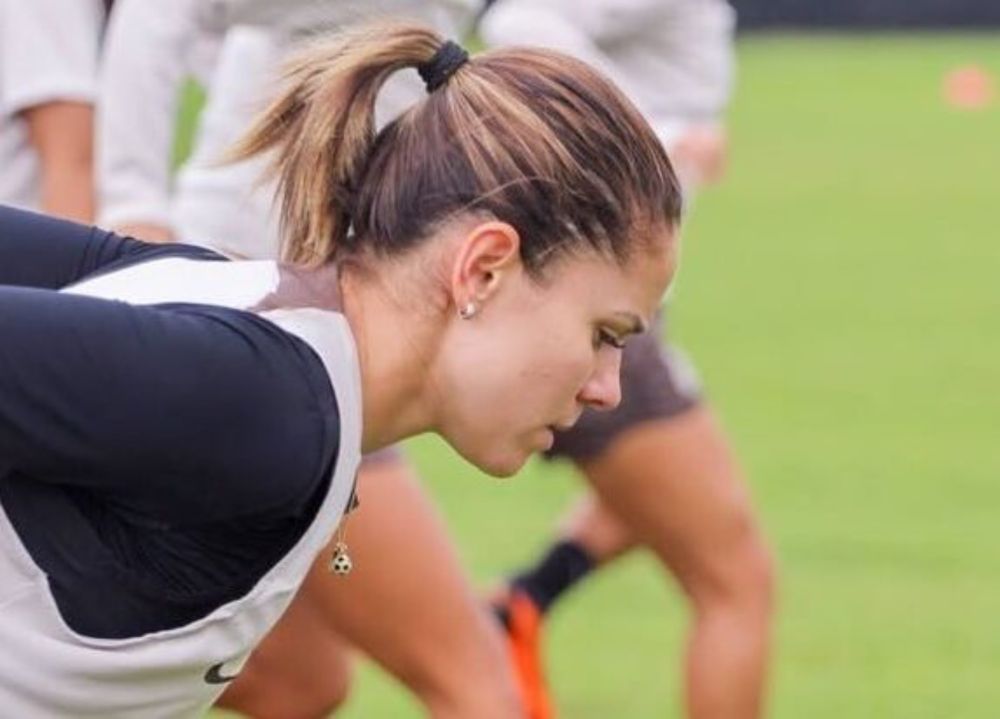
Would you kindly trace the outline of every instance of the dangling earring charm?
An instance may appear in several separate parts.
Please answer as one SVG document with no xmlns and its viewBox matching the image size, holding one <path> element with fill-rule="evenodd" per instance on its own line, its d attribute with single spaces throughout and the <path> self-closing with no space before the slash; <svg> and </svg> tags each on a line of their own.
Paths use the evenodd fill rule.
<svg viewBox="0 0 1000 719">
<path fill-rule="evenodd" d="M 346 542 L 346 525 L 347 517 L 345 516 L 337 530 L 333 552 L 328 567 L 330 573 L 342 576 L 349 574 L 353 568 L 353 563 L 349 554 Z M 353 502 L 356 501 L 356 490 L 352 489 L 352 493 L 348 511 L 354 508 Z"/>
<path fill-rule="evenodd" d="M 329 566 L 329 571 L 334 574 L 341 575 L 347 575 L 353 570 L 353 564 L 348 552 L 346 544 L 342 542 L 337 542 L 334 549 Z"/>
<path fill-rule="evenodd" d="M 460 318 L 466 320 L 473 318 L 477 312 L 477 307 L 473 302 L 469 301 L 464 306 L 460 308 L 459 313 Z"/>
</svg>

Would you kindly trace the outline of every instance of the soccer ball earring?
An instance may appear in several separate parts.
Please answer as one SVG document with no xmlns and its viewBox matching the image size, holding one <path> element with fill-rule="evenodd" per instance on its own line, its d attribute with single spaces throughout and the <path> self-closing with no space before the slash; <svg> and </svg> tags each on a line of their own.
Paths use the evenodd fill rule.
<svg viewBox="0 0 1000 719">
<path fill-rule="evenodd" d="M 345 575 L 350 573 L 353 567 L 352 561 L 347 551 L 346 543 L 341 542 L 337 542 L 329 566 L 329 571 L 338 575 Z"/>
<path fill-rule="evenodd" d="M 337 529 L 336 539 L 331 557 L 328 565 L 328 569 L 330 573 L 342 576 L 349 574 L 353 568 L 353 563 L 349 554 L 346 539 L 346 526 L 348 517 L 345 515 Z M 357 505 L 356 487 L 352 491 L 351 497 L 347 511 L 349 514 Z"/>
</svg>

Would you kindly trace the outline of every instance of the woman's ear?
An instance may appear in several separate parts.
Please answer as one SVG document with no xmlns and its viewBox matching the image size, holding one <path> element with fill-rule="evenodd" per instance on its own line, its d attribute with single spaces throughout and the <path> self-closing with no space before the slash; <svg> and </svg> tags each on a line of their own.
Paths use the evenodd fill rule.
<svg viewBox="0 0 1000 719">
<path fill-rule="evenodd" d="M 508 223 L 492 221 L 476 225 L 460 239 L 454 257 L 451 274 L 451 293 L 453 302 L 463 316 L 475 314 L 481 306 L 492 297 L 505 279 L 521 271 L 520 238 L 516 230 Z"/>
</svg>

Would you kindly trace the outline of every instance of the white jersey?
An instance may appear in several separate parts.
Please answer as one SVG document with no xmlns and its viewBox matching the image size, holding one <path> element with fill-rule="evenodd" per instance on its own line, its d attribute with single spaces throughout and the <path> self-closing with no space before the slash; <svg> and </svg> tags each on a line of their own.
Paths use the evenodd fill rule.
<svg viewBox="0 0 1000 719">
<path fill-rule="evenodd" d="M 734 12 L 724 0 L 589 0 L 583 3 L 570 0 L 501 0 L 485 16 L 480 27 L 483 38 L 493 46 L 534 45 L 553 48 L 571 54 L 602 70 L 633 100 L 668 148 L 689 125 L 716 122 L 728 102 L 732 89 Z"/>
<path fill-rule="evenodd" d="M 289 36 L 315 33 L 381 17 L 401 17 L 422 21 L 442 30 L 463 32 L 481 5 L 479 0 L 230 0 L 206 0 L 211 18 L 205 24 L 222 31 L 241 25 L 261 27 Z"/>
<path fill-rule="evenodd" d="M 287 333 L 297 336 L 316 352 L 325 368 L 339 407 L 340 439 L 333 477 L 315 517 L 292 549 L 258 580 L 248 593 L 183 626 L 122 639 L 94 639 L 74 632 L 61 615 L 44 572 L 23 545 L 2 504 L 0 508 L 0 680 L 0 716 L 37 719 L 64 717 L 100 717 L 104 719 L 151 719 L 195 716 L 207 710 L 288 606 L 318 553 L 327 545 L 349 502 L 360 454 L 361 418 L 360 377 L 352 336 L 343 316 L 335 312 L 305 308 L 260 312 L 260 316 Z M 274 290 L 279 276 L 274 262 L 208 262 L 174 257 L 147 261 L 85 280 L 65 291 L 78 295 L 115 299 L 136 305 L 182 302 L 242 309 L 252 306 Z"/>
<path fill-rule="evenodd" d="M 210 0 L 211 11 L 191 0 L 184 0 L 167 12 L 140 0 L 119 0 L 107 39 L 107 60 L 102 79 L 98 126 L 99 216 L 102 224 L 151 223 L 170 227 L 181 241 L 207 246 L 235 257 L 272 258 L 279 254 L 279 239 L 272 185 L 261 185 L 262 160 L 225 165 L 220 161 L 273 93 L 280 64 L 300 36 L 380 17 L 398 17 L 420 20 L 451 36 L 462 32 L 473 15 L 476 3 L 471 0 L 362 0 L 316 1 Z M 181 168 L 172 187 L 169 177 L 169 148 L 173 132 L 164 119 L 175 115 L 176 84 L 183 73 L 174 54 L 153 29 L 171 26 L 170 37 L 205 42 L 208 37 L 222 38 L 213 66 L 200 66 L 207 96 L 190 162 Z M 399 74 L 380 96 L 378 117 L 389 119 L 424 94 L 415 73 Z M 142 120 L 128 108 L 135 104 L 147 108 L 158 108 L 159 120 Z"/>
<path fill-rule="evenodd" d="M 37 155 L 29 141 L 27 127 L 19 113 L 36 105 L 59 100 L 92 103 L 95 93 L 99 39 L 104 10 L 100 0 L 0 0 L 0 203 L 28 208 L 39 207 L 40 168 Z"/>
</svg>

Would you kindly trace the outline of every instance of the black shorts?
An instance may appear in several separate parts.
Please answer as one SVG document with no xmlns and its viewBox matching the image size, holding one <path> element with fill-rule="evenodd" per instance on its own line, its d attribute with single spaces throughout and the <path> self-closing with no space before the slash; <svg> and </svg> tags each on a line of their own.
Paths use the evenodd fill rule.
<svg viewBox="0 0 1000 719">
<path fill-rule="evenodd" d="M 693 366 L 680 350 L 662 342 L 658 322 L 649 331 L 629 341 L 623 354 L 621 374 L 622 401 L 618 407 L 611 411 L 586 410 L 576 425 L 568 431 L 557 433 L 555 443 L 545 456 L 549 458 L 564 457 L 576 461 L 589 459 L 603 452 L 618 435 L 631 427 L 647 421 L 669 419 L 685 412 L 698 404 L 701 398 L 701 386 Z"/>
</svg>

